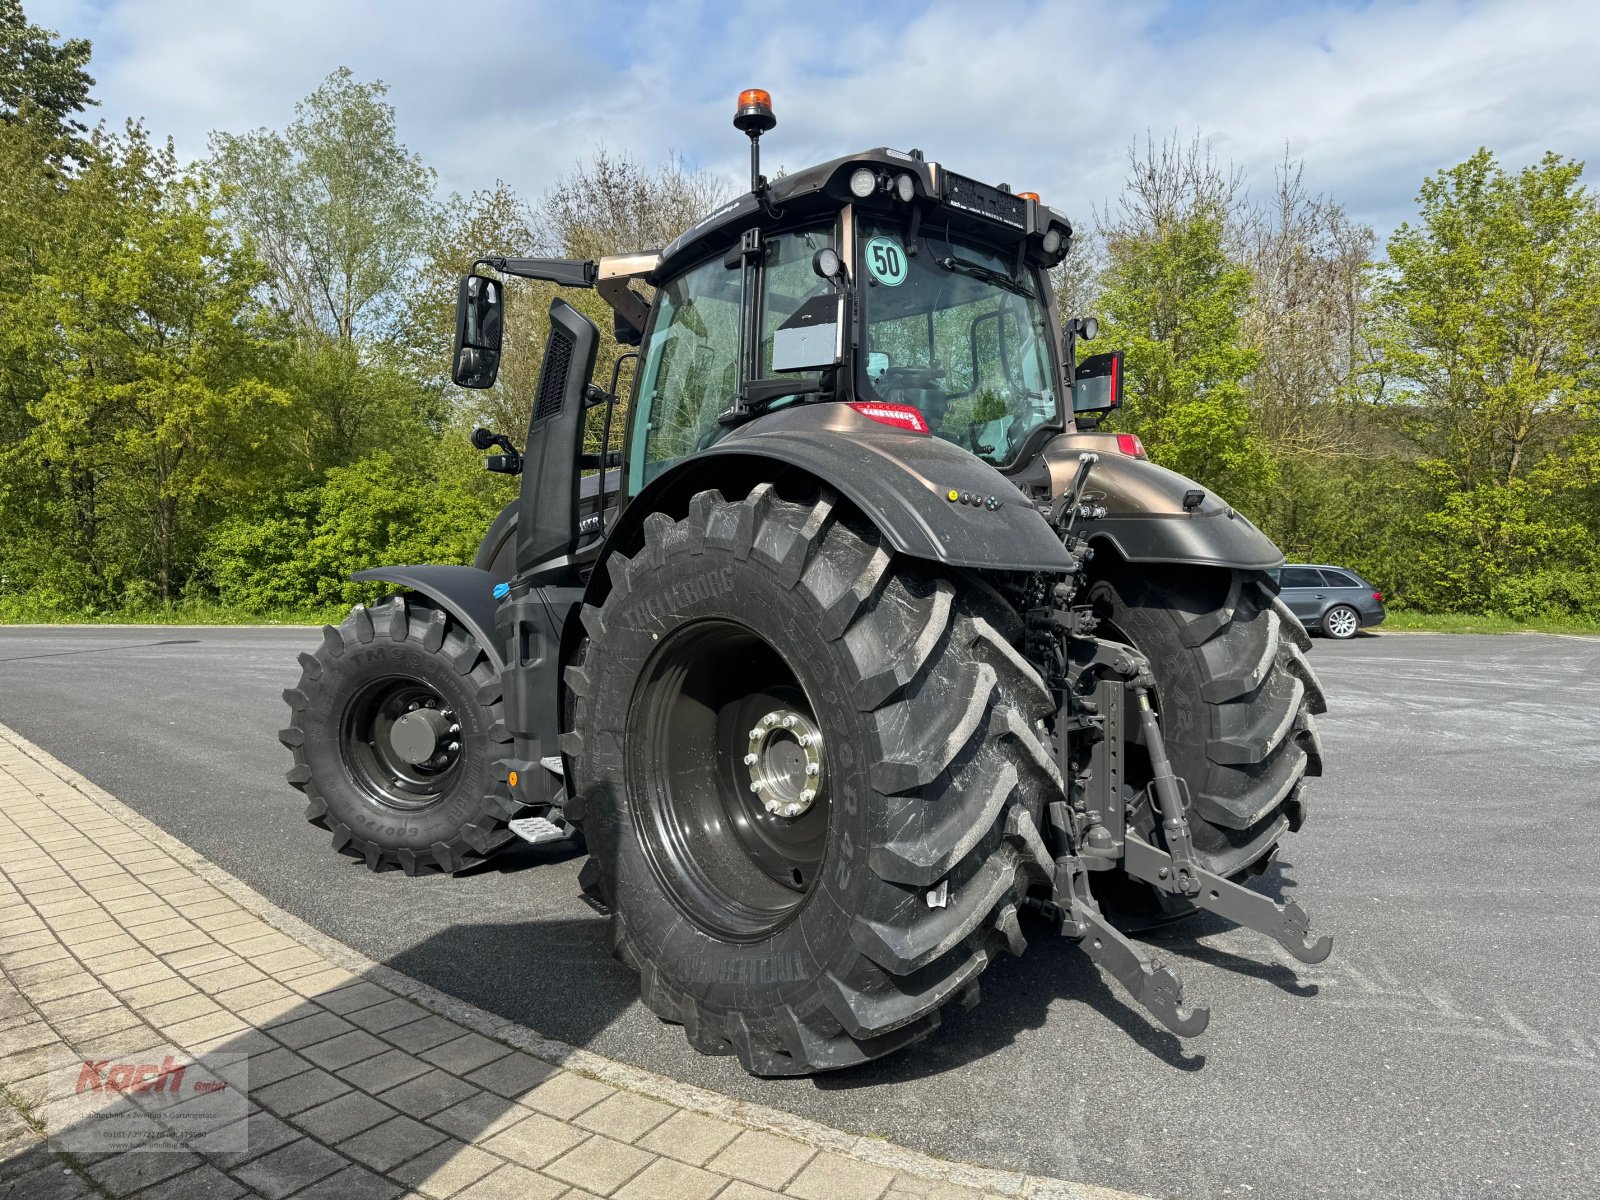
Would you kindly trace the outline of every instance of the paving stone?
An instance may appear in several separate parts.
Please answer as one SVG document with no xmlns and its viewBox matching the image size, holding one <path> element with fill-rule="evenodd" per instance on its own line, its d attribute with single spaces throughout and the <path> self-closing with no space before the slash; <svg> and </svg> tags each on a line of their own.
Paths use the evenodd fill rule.
<svg viewBox="0 0 1600 1200">
<path fill-rule="evenodd" d="M 396 1115 L 394 1109 L 374 1098 L 361 1092 L 350 1092 L 335 1099 L 303 1111 L 293 1117 L 292 1121 L 313 1136 L 326 1143 L 335 1144 L 373 1127 Z"/>
<path fill-rule="evenodd" d="M 340 1152 L 380 1172 L 384 1172 L 420 1154 L 444 1139 L 444 1134 L 406 1116 L 399 1116 L 339 1144 Z"/>
<path fill-rule="evenodd" d="M 316 995 L 317 1003 L 329 1011 L 344 1015 L 356 1010 L 365 1009 L 393 998 L 393 993 L 368 981 L 360 981 L 351 985 Z"/>
<path fill-rule="evenodd" d="M 392 1173 L 397 1179 L 429 1197 L 444 1200 L 503 1165 L 501 1159 L 485 1151 L 452 1139 L 395 1169 Z"/>
<path fill-rule="evenodd" d="M 149 1005 L 143 1008 L 142 1017 L 160 1029 L 196 1017 L 210 1015 L 224 1011 L 209 997 L 194 993 L 183 997 Z M 131 993 L 123 993 L 123 999 L 127 1000 Z"/>
<path fill-rule="evenodd" d="M 193 986 L 206 993 L 214 996 L 251 984 L 267 980 L 267 976 L 252 965 L 230 955 L 230 961 L 225 965 L 213 966 L 207 963 L 204 970 L 194 970 L 186 972 Z"/>
<path fill-rule="evenodd" d="M 112 1033 L 143 1024 L 135 1014 L 119 1005 L 99 1011 L 82 1015 L 52 1018 L 52 1022 L 57 1030 L 70 1044 Z"/>
<path fill-rule="evenodd" d="M 461 1036 L 466 1031 L 456 1024 L 436 1015 L 432 1015 L 389 1030 L 383 1034 L 386 1039 L 401 1048 L 416 1054 Z"/>
<path fill-rule="evenodd" d="M 369 1093 L 378 1093 L 429 1072 L 430 1067 L 413 1056 L 397 1049 L 389 1049 L 380 1054 L 338 1069 L 336 1074 Z"/>
<path fill-rule="evenodd" d="M 427 1118 L 430 1123 L 468 1142 L 480 1142 L 532 1115 L 531 1110 L 493 1094 L 481 1092 Z"/>
<path fill-rule="evenodd" d="M 523 1096 L 554 1074 L 558 1068 L 523 1052 L 513 1052 L 498 1060 L 474 1071 L 466 1076 L 469 1081 L 503 1096 L 514 1098 Z"/>
<path fill-rule="evenodd" d="M 633 1143 L 665 1120 L 674 1112 L 671 1106 L 630 1092 L 621 1091 L 582 1113 L 574 1122 L 578 1125 L 620 1141 Z"/>
<path fill-rule="evenodd" d="M 388 1045 L 366 1031 L 354 1030 L 347 1033 L 300 1050 L 303 1055 L 323 1068 L 335 1071 L 381 1054 L 389 1049 Z"/>
<path fill-rule="evenodd" d="M 232 1011 L 239 1012 L 269 1003 L 289 1001 L 298 1007 L 302 1002 L 300 998 L 275 980 L 261 976 L 255 981 L 214 993 L 216 1001 Z"/>
<path fill-rule="evenodd" d="M 824 1150 L 818 1152 L 785 1189 L 786 1193 L 801 1200 L 879 1200 L 895 1176 L 892 1171 Z"/>
<path fill-rule="evenodd" d="M 212 1132 L 194 1141 L 191 1147 L 209 1159 L 228 1169 L 262 1156 L 299 1139 L 299 1131 L 268 1112 L 258 1110 L 249 1114 L 244 1120 Z M 241 1132 L 243 1136 L 243 1149 L 237 1149 Z"/>
<path fill-rule="evenodd" d="M 812 1148 L 785 1138 L 759 1131 L 747 1130 L 737 1136 L 733 1142 L 706 1164 L 706 1169 L 767 1188 L 780 1189 L 804 1166 L 815 1153 Z"/>
<path fill-rule="evenodd" d="M 564 1120 L 570 1120 L 580 1113 L 616 1093 L 616 1089 L 594 1080 L 566 1071 L 558 1071 L 545 1082 L 523 1097 L 524 1102 L 537 1109 Z"/>
<path fill-rule="evenodd" d="M 329 1100 L 351 1089 L 345 1082 L 319 1069 L 314 1069 L 290 1077 L 261 1089 L 252 1088 L 252 1099 L 282 1116 L 289 1116 Z"/>
<path fill-rule="evenodd" d="M 382 1097 L 385 1102 L 414 1117 L 425 1118 L 478 1093 L 479 1089 L 456 1077 L 438 1069 L 432 1069 L 427 1073 L 383 1092 Z"/>
<path fill-rule="evenodd" d="M 145 939 L 144 944 L 153 952 L 163 955 L 201 946 L 215 944 L 203 933 L 197 930 L 167 934 L 157 937 Z"/>
<path fill-rule="evenodd" d="M 305 949 L 295 949 L 270 956 L 271 969 L 277 978 L 289 984 L 303 995 L 314 996 L 346 986 L 357 978 L 353 973 L 330 965 L 313 952 Z M 265 966 L 269 959 L 258 960 Z"/>
<path fill-rule="evenodd" d="M 173 1177 L 137 1193 L 136 1200 L 233 1200 L 245 1191 L 244 1187 L 213 1166 L 202 1163 L 199 1167 Z"/>
<path fill-rule="evenodd" d="M 167 953 L 162 958 L 169 966 L 192 977 L 204 971 L 210 971 L 225 963 L 242 962 L 225 947 L 215 942 L 208 942 L 190 948 Z"/>
<path fill-rule="evenodd" d="M 422 1053 L 420 1057 L 444 1069 L 459 1075 L 478 1069 L 506 1056 L 511 1051 L 505 1045 L 475 1033 L 468 1033 L 463 1036 L 441 1044 Z"/>
<path fill-rule="evenodd" d="M 779 1193 L 755 1186 L 743 1181 L 735 1180 L 718 1196 L 718 1200 L 785 1200 Z"/>
<path fill-rule="evenodd" d="M 175 972 L 158 962 L 146 965 L 107 973 L 101 977 L 100 982 L 109 989 L 120 993 L 159 980 L 175 977 Z"/>
<path fill-rule="evenodd" d="M 20 1200 L 75 1200 L 96 1195 L 89 1184 L 73 1171 L 63 1167 L 51 1155 L 51 1161 L 29 1172 L 18 1175 L 6 1185 L 5 1195 Z"/>
<path fill-rule="evenodd" d="M 35 1004 L 51 1000 L 64 998 L 101 988 L 98 979 L 92 974 L 86 971 L 77 970 L 46 981 L 25 985 L 26 993 Z"/>
<path fill-rule="evenodd" d="M 585 1135 L 562 1123 L 540 1114 L 534 1114 L 494 1135 L 481 1143 L 484 1149 L 534 1169 L 538 1169 L 565 1153 L 581 1142 Z"/>
<path fill-rule="evenodd" d="M 139 1025 L 98 1037 L 82 1040 L 74 1048 L 86 1057 L 96 1058 L 135 1053 L 166 1043 L 167 1039 L 141 1022 Z"/>
<path fill-rule="evenodd" d="M 347 1159 L 309 1139 L 302 1138 L 239 1167 L 235 1175 L 243 1183 L 269 1200 L 278 1200 L 347 1166 Z"/>
<path fill-rule="evenodd" d="M 105 1159 L 90 1166 L 88 1172 L 98 1185 L 114 1196 L 127 1196 L 158 1181 L 180 1173 L 201 1162 L 199 1157 L 191 1153 L 160 1152 L 145 1147 Z"/>
<path fill-rule="evenodd" d="M 273 1037 L 294 1050 L 320 1042 L 349 1031 L 354 1027 L 338 1015 L 320 1011 L 296 1020 L 279 1024 L 273 1028 Z"/>
<path fill-rule="evenodd" d="M 296 1200 L 387 1200 L 400 1194 L 403 1189 L 396 1184 L 359 1166 L 352 1165 L 296 1194 Z"/>
<path fill-rule="evenodd" d="M 640 1172 L 654 1160 L 648 1152 L 597 1134 L 543 1168 L 544 1173 L 606 1197 Z"/>
<path fill-rule="evenodd" d="M 708 1200 L 729 1181 L 725 1178 L 671 1159 L 658 1158 L 615 1193 L 617 1200 Z"/>
<path fill-rule="evenodd" d="M 311 1069 L 311 1064 L 287 1048 L 278 1047 L 268 1052 L 251 1057 L 249 1071 L 250 1087 L 262 1088 Z"/>
<path fill-rule="evenodd" d="M 188 1049 L 223 1038 L 246 1032 L 249 1027 L 238 1018 L 225 1012 L 220 1012 L 198 1017 L 166 1027 L 164 1031 L 175 1043 Z"/>
<path fill-rule="evenodd" d="M 101 987 L 95 990 L 82 992 L 59 1000 L 36 1002 L 35 1006 L 48 1020 L 55 1021 L 70 1017 L 89 1015 L 107 1010 L 124 1008 L 117 997 Z"/>
<path fill-rule="evenodd" d="M 739 1134 L 739 1127 L 696 1113 L 678 1111 L 636 1143 L 642 1147 L 696 1166 L 703 1166 Z"/>
<path fill-rule="evenodd" d="M 553 1180 L 517 1164 L 509 1163 L 457 1194 L 454 1200 L 551 1200 L 570 1191 L 565 1183 Z"/>
<path fill-rule="evenodd" d="M 80 950 L 85 966 L 98 975 L 121 969 L 145 965 L 158 961 L 149 951 L 135 944 L 131 947 L 111 949 L 105 952 L 90 955 Z"/>
<path fill-rule="evenodd" d="M 426 1015 L 425 1010 L 406 1000 L 396 998 L 368 1008 L 344 1014 L 348 1020 L 374 1033 L 383 1033 L 388 1030 L 414 1022 Z"/>
</svg>

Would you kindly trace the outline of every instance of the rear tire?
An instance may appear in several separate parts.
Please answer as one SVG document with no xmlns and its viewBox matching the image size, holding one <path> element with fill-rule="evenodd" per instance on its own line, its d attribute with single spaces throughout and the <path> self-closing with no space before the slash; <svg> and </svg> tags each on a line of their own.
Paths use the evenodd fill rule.
<svg viewBox="0 0 1600 1200">
<path fill-rule="evenodd" d="M 283 692 L 292 717 L 279 737 L 295 758 L 286 779 L 307 797 L 306 819 L 330 831 L 333 850 L 363 859 L 371 870 L 397 865 L 409 875 L 435 871 L 451 872 L 491 856 L 513 838 L 505 823 L 518 811 L 505 784 L 498 781 L 496 762 L 510 751 L 498 674 L 473 637 L 448 614 L 420 597 L 394 595 L 372 606 L 357 606 L 339 627 L 324 626 L 322 644 L 315 653 L 299 655 L 303 673 L 297 686 Z M 436 752 L 420 763 L 405 758 L 406 738 L 395 738 L 395 727 L 408 713 L 438 712 L 422 733 L 433 738 Z"/>
<path fill-rule="evenodd" d="M 860 1064 L 921 1039 L 938 1025 L 940 1006 L 955 998 L 976 1000 L 976 979 L 997 952 L 1024 948 L 1017 911 L 1029 882 L 1047 883 L 1049 860 L 1036 828 L 1043 805 L 1062 790 L 1037 722 L 1052 710 L 1048 691 L 1012 644 L 1021 631 L 1009 606 L 982 585 L 897 557 L 825 495 L 809 504 L 786 502 L 764 483 L 740 502 L 701 492 L 682 521 L 652 514 L 636 555 L 611 560 L 612 589 L 601 606 L 584 608 L 589 653 L 565 678 L 577 702 L 564 747 L 575 763 L 577 794 L 566 810 L 584 832 L 592 856 L 582 875 L 585 888 L 610 910 L 610 944 L 616 956 L 640 972 L 643 1001 L 705 1054 L 735 1054 L 754 1075 L 793 1075 Z M 775 761 L 760 713 L 767 706 L 821 732 L 821 769 L 811 777 L 789 743 Z M 799 815 L 768 811 L 761 800 L 774 787 L 780 809 L 794 802 L 782 779 L 821 781 Z"/>
<path fill-rule="evenodd" d="M 1336 605 L 1325 613 L 1322 620 L 1322 632 L 1333 640 L 1348 640 L 1355 637 L 1361 627 L 1359 614 L 1353 608 L 1343 605 Z"/>
<path fill-rule="evenodd" d="M 1193 804 L 1189 817 L 1197 857 L 1206 869 L 1224 876 L 1236 875 L 1268 853 L 1285 832 L 1299 830 L 1305 818 L 1304 778 L 1322 774 L 1322 751 L 1313 716 L 1327 709 L 1322 688 L 1304 654 L 1311 642 L 1300 622 L 1280 600 L 1268 576 L 1256 572 L 1119 565 L 1090 587 L 1090 595 L 1107 636 L 1130 642 L 1149 659 L 1156 682 L 1156 699 L 1165 746 L 1175 773 L 1186 782 Z M 1129 781 L 1137 791 L 1148 781 L 1148 759 L 1130 721 Z"/>
</svg>

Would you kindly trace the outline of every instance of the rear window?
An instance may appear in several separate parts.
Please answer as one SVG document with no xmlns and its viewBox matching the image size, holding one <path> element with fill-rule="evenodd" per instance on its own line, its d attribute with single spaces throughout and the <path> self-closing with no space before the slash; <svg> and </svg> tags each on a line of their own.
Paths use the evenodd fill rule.
<svg viewBox="0 0 1600 1200">
<path fill-rule="evenodd" d="M 1324 586 L 1321 577 L 1315 569 L 1301 567 L 1285 567 L 1282 572 L 1280 587 L 1317 587 Z"/>
<path fill-rule="evenodd" d="M 1366 586 L 1360 579 L 1348 571 L 1325 569 L 1321 572 L 1327 582 L 1328 586 L 1343 588 L 1362 588 Z"/>
</svg>

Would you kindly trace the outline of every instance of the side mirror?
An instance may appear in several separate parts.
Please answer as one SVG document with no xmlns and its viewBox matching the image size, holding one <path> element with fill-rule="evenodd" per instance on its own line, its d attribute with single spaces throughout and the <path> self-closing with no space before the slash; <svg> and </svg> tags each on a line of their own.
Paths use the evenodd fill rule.
<svg viewBox="0 0 1600 1200">
<path fill-rule="evenodd" d="M 451 378 L 458 386 L 475 389 L 489 388 L 495 382 L 499 368 L 502 333 L 503 286 L 499 281 L 472 273 L 462 279 L 459 286 L 456 319 L 456 330 L 452 355 Z"/>
<path fill-rule="evenodd" d="M 1106 414 L 1119 407 L 1122 400 L 1122 387 L 1123 351 L 1117 351 L 1088 357 L 1076 365 L 1072 390 L 1074 414 Z"/>
</svg>

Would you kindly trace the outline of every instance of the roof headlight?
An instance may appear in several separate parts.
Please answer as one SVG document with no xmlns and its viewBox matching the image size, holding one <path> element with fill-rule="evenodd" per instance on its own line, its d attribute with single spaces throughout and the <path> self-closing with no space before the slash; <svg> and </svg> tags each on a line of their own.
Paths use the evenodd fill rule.
<svg viewBox="0 0 1600 1200">
<path fill-rule="evenodd" d="M 900 201 L 909 202 L 913 199 L 915 191 L 914 180 L 910 174 L 902 173 L 897 178 L 895 182 L 895 189 Z"/>
<path fill-rule="evenodd" d="M 871 168 L 861 167 L 855 170 L 850 177 L 849 185 L 851 193 L 858 198 L 865 198 L 871 195 L 877 186 L 877 179 Z"/>
<path fill-rule="evenodd" d="M 1060 250 L 1063 242 L 1063 238 L 1060 228 L 1052 226 L 1044 234 L 1042 240 L 1042 248 L 1046 254 L 1055 254 Z"/>
</svg>

